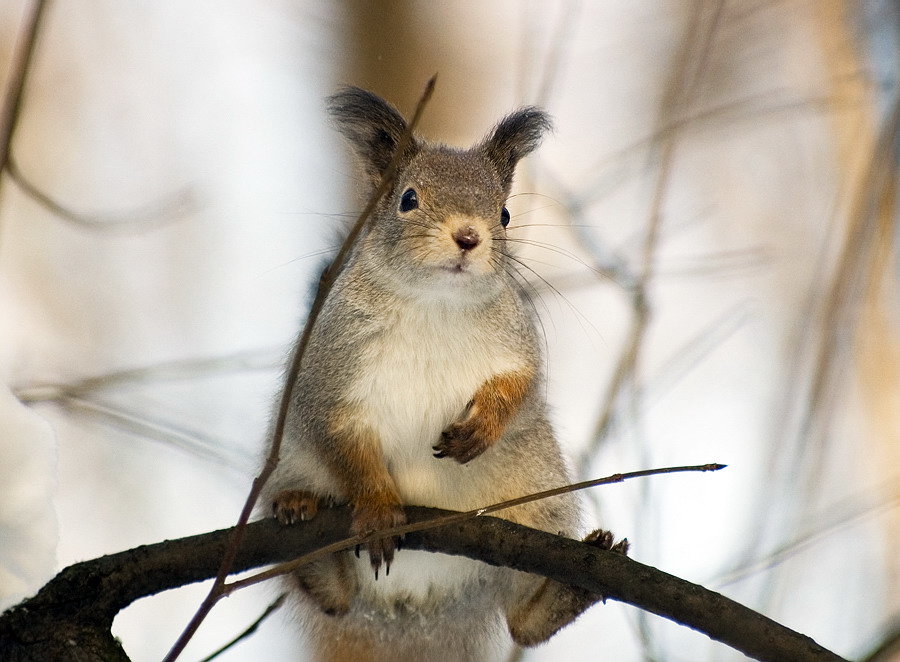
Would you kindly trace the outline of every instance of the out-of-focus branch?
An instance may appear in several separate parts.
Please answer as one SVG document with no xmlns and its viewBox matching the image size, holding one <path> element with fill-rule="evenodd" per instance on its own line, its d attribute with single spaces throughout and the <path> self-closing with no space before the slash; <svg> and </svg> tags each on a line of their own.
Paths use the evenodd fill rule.
<svg viewBox="0 0 900 662">
<path fill-rule="evenodd" d="M 253 635 L 264 620 L 265 620 L 282 606 L 287 598 L 287 594 L 283 593 L 274 601 L 273 601 L 253 623 L 230 641 L 200 661 L 201 662 L 210 662 L 224 653 L 241 641 Z"/>
<path fill-rule="evenodd" d="M 172 195 L 141 208 L 118 215 L 96 215 L 77 212 L 55 199 L 24 175 L 12 155 L 12 143 L 23 105 L 24 92 L 33 63 L 38 39 L 48 3 L 46 0 L 35 0 L 28 9 L 16 50 L 12 59 L 9 82 L 0 106 L 0 174 L 5 173 L 29 196 L 50 212 L 68 221 L 93 230 L 110 230 L 130 232 L 137 230 L 144 231 L 149 223 L 167 223 L 178 218 L 195 206 L 193 192 L 188 186 Z"/>
<path fill-rule="evenodd" d="M 30 180 L 21 170 L 15 158 L 9 154 L 6 166 L 9 175 L 22 191 L 51 213 L 64 220 L 89 230 L 111 232 L 122 234 L 142 232 L 177 221 L 197 207 L 194 192 L 191 187 L 186 186 L 169 195 L 139 207 L 117 214 L 108 213 L 100 214 L 79 212 L 59 201 Z"/>
<path fill-rule="evenodd" d="M 168 419 L 158 412 L 123 405 L 119 400 L 107 396 L 124 387 L 138 387 L 170 382 L 249 372 L 277 370 L 283 358 L 279 349 L 238 352 L 221 356 L 164 362 L 106 373 L 70 382 L 40 382 L 15 388 L 13 392 L 20 401 L 29 405 L 51 404 L 63 408 L 68 412 L 92 418 L 145 439 L 158 441 L 187 451 L 195 455 L 243 472 L 257 460 L 256 456 L 230 443 L 225 439 L 210 436 L 205 430 Z"/>
<path fill-rule="evenodd" d="M 657 250 L 662 222 L 663 207 L 667 196 L 675 157 L 678 133 L 674 127 L 670 130 L 660 133 L 661 138 L 656 157 L 656 177 L 637 275 L 630 289 L 633 312 L 630 328 L 602 403 L 592 442 L 582 458 L 582 466 L 587 466 L 587 461 L 606 437 L 616 411 L 616 404 L 624 387 L 632 382 L 639 367 L 640 355 L 650 320 L 649 288 L 655 275 Z M 683 117 L 687 105 L 702 78 L 713 39 L 718 29 L 724 3 L 720 0 L 713 2 L 710 11 L 706 11 L 708 0 L 697 0 L 689 28 L 684 34 L 671 79 L 661 102 L 658 123 L 660 127 L 668 125 L 673 117 Z"/>
<path fill-rule="evenodd" d="M 0 110 L 0 173 L 8 167 L 11 143 L 21 110 L 25 83 L 34 58 L 35 46 L 47 4 L 46 0 L 36 0 L 31 4 L 30 11 L 26 17 L 21 36 L 12 60 L 9 82 Z"/>
</svg>

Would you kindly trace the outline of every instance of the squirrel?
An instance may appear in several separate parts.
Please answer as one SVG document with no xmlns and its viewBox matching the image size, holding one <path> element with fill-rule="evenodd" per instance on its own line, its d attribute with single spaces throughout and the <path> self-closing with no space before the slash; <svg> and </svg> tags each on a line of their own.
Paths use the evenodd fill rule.
<svg viewBox="0 0 900 662">
<path fill-rule="evenodd" d="M 314 326 L 291 396 L 280 460 L 262 494 L 281 524 L 310 519 L 323 504 L 350 504 L 353 533 L 365 533 L 405 523 L 404 503 L 464 511 L 571 482 L 547 416 L 538 335 L 527 297 L 514 277 L 515 265 L 505 234 L 511 217 L 505 205 L 518 161 L 536 148 L 551 124 L 546 112 L 526 106 L 502 119 L 484 140 L 467 151 L 427 142 L 415 135 L 405 142 L 391 190 L 383 196 L 336 280 Z M 301 567 L 291 578 L 316 659 L 324 660 L 487 660 L 500 658 L 511 640 L 526 647 L 542 643 L 602 597 L 546 579 L 462 558 L 407 550 L 396 556 L 394 538 L 368 544 L 368 561 L 346 550 Z M 329 97 L 329 112 L 362 163 L 364 191 L 375 191 L 408 131 L 405 119 L 392 105 L 371 92 L 350 86 Z M 581 524 L 577 499 L 571 493 L 503 510 L 501 518 L 573 538 Z M 611 533 L 598 529 L 583 540 L 627 554 L 627 539 L 615 544 Z"/>
</svg>

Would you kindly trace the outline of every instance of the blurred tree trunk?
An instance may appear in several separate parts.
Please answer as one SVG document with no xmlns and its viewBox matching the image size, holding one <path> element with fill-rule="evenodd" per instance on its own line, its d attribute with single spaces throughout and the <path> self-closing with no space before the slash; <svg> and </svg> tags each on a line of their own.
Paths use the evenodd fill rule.
<svg viewBox="0 0 900 662">
<path fill-rule="evenodd" d="M 896 140 L 896 116 L 888 109 L 885 129 L 880 137 L 875 85 L 869 76 L 861 75 L 870 67 L 860 49 L 864 46 L 858 35 L 864 24 L 865 17 L 858 3 L 837 0 L 813 4 L 814 16 L 829 76 L 830 98 L 835 99 L 835 108 L 828 116 L 832 122 L 836 164 L 847 208 L 841 211 L 846 217 L 843 253 L 854 266 L 850 274 L 839 268 L 838 275 L 845 279 L 844 299 L 828 303 L 840 311 L 837 316 L 856 324 L 854 337 L 838 340 L 852 344 L 853 350 L 847 358 L 853 363 L 862 394 L 862 406 L 868 428 L 859 435 L 872 475 L 871 485 L 890 485 L 900 463 L 900 338 L 897 325 L 896 283 L 891 277 L 890 267 L 896 255 L 892 246 L 896 216 L 896 156 L 883 158 Z M 900 559 L 900 512 L 895 507 L 885 518 L 885 559 Z M 900 613 L 899 567 L 896 562 L 888 564 L 888 584 L 885 588 L 889 613 Z M 839 378 L 840 373 L 832 371 L 831 379 Z M 826 318 L 826 322 L 838 324 L 839 320 Z M 855 288 L 845 281 L 856 282 Z"/>
<path fill-rule="evenodd" d="M 409 114 L 425 83 L 433 74 L 438 73 L 438 84 L 435 95 L 420 123 L 420 133 L 430 138 L 452 142 L 469 140 L 474 126 L 480 135 L 488 130 L 473 119 L 473 115 L 493 91 L 493 85 L 472 66 L 484 55 L 473 52 L 460 38 L 459 25 L 471 26 L 470 13 L 478 14 L 481 8 L 454 7 L 453 21 L 445 19 L 446 8 L 413 0 L 343 0 L 344 29 L 340 33 L 344 43 L 344 60 L 337 65 L 337 76 L 342 82 L 372 90 L 396 106 L 404 114 Z M 460 71 L 472 74 L 454 78 L 452 73 Z"/>
</svg>

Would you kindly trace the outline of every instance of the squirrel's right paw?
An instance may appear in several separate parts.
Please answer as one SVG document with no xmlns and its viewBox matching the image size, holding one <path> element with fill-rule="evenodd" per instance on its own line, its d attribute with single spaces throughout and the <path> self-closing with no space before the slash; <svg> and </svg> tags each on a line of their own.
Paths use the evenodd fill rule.
<svg viewBox="0 0 900 662">
<path fill-rule="evenodd" d="M 272 505 L 273 513 L 281 524 L 292 524 L 298 521 L 303 521 L 311 519 L 317 514 L 320 498 L 316 495 L 309 492 L 298 490 L 283 490 L 274 497 Z"/>
<path fill-rule="evenodd" d="M 440 441 L 431 449 L 435 451 L 434 457 L 439 458 L 451 457 L 461 464 L 465 464 L 477 457 L 485 451 L 489 445 L 478 422 L 478 418 L 468 418 L 461 421 L 455 422 L 450 425 L 442 432 Z"/>
<path fill-rule="evenodd" d="M 376 531 L 395 527 L 406 523 L 406 516 L 400 504 L 391 504 L 387 503 L 379 505 L 357 506 L 354 510 L 351 531 L 354 535 L 365 535 Z M 367 543 L 370 560 L 377 580 L 380 565 L 384 563 L 388 575 L 397 545 L 397 538 L 391 537 L 387 537 Z"/>
</svg>

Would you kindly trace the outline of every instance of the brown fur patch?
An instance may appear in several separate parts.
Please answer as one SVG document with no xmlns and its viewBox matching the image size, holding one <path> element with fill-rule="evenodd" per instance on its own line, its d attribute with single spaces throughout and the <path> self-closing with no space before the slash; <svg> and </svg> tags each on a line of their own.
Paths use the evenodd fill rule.
<svg viewBox="0 0 900 662">
<path fill-rule="evenodd" d="M 353 509 L 352 533 L 363 534 L 403 524 L 406 520 L 402 509 L 398 489 L 385 464 L 379 439 L 374 431 L 359 422 L 360 418 L 349 407 L 334 411 L 329 420 L 329 431 L 331 438 L 325 446 L 329 450 L 328 459 L 334 474 L 341 482 L 341 487 Z M 383 560 L 389 566 L 393 558 L 395 547 L 395 540 L 387 538 L 369 544 L 371 563 L 377 570 Z"/>
<path fill-rule="evenodd" d="M 501 438 L 509 422 L 518 411 L 534 379 L 534 371 L 528 370 L 503 373 L 489 379 L 481 385 L 474 395 L 470 405 L 464 418 L 450 425 L 442 434 L 441 440 L 434 448 L 436 457 L 451 457 L 462 463 L 472 460 Z"/>
</svg>

